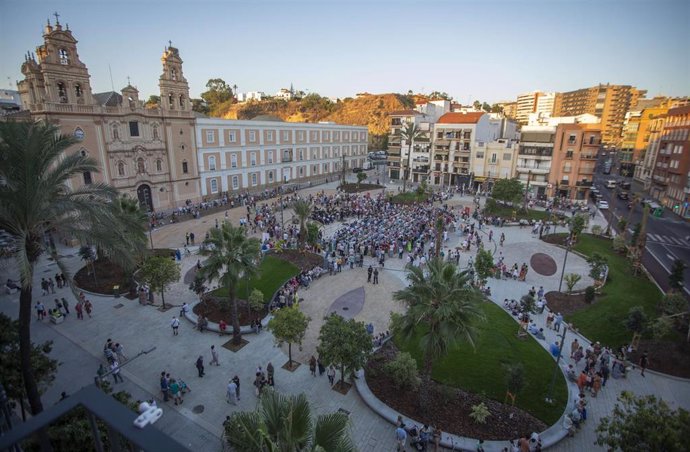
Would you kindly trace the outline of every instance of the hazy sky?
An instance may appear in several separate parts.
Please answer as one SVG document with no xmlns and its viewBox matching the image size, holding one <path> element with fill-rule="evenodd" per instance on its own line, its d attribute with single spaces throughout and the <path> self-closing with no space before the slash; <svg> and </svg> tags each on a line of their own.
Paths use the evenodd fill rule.
<svg viewBox="0 0 690 452">
<path fill-rule="evenodd" d="M 161 54 L 169 39 L 180 50 L 192 96 L 199 96 L 209 78 L 221 77 L 241 92 L 257 90 L 271 94 L 293 82 L 295 88 L 331 97 L 347 97 L 359 92 L 416 92 L 445 91 L 462 102 L 477 99 L 491 102 L 515 98 L 517 94 L 531 90 L 564 91 L 605 83 L 628 84 L 649 90 L 649 94 L 690 95 L 690 0 L 606 0 L 584 1 L 555 0 L 469 1 L 342 0 L 303 1 L 115 0 L 62 1 L 0 0 L 0 87 L 16 88 L 24 53 L 42 43 L 42 26 L 56 9 L 63 24 L 68 23 L 78 42 L 79 56 L 89 69 L 94 92 L 111 90 L 110 67 L 116 91 L 124 87 L 128 75 L 143 97 L 157 93 Z"/>
</svg>

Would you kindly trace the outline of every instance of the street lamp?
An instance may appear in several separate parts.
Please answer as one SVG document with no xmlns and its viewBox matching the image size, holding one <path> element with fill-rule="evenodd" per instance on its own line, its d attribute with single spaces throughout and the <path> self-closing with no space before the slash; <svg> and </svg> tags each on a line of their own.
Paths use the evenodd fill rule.
<svg viewBox="0 0 690 452">
<path fill-rule="evenodd" d="M 564 279 L 564 274 L 567 261 L 568 254 L 570 250 L 572 235 L 572 230 L 571 232 L 566 240 L 566 250 L 563 263 L 562 272 L 560 277 L 559 288 L 559 292 L 561 292 L 563 279 Z"/>
</svg>

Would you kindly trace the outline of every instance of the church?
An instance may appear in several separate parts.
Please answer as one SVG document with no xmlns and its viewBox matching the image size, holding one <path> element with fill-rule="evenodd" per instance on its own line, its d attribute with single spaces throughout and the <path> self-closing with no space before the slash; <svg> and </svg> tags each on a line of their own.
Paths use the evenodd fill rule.
<svg viewBox="0 0 690 452">
<path fill-rule="evenodd" d="M 80 153 L 96 160 L 102 171 L 94 174 L 87 172 L 69 181 L 73 189 L 85 184 L 104 182 L 116 187 L 120 192 L 138 200 L 143 207 L 152 212 L 174 208 L 201 200 L 195 133 L 195 118 L 178 48 L 166 46 L 162 58 L 162 73 L 159 79 L 160 102 L 152 108 L 147 107 L 135 87 L 129 84 L 119 92 L 92 93 L 88 68 L 79 58 L 76 41 L 68 25 L 61 26 L 57 13 L 54 25 L 48 22 L 44 29 L 43 44 L 37 47 L 35 53 L 27 53 L 21 69 L 24 79 L 17 83 L 23 106 L 33 120 L 44 120 L 58 126 L 63 134 L 72 136 L 78 141 L 67 152 Z"/>
</svg>

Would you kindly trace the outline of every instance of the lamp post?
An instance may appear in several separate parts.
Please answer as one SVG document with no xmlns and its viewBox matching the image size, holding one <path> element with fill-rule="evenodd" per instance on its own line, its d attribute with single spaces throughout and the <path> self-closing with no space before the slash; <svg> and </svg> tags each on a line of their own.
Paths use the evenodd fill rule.
<svg viewBox="0 0 690 452">
<path fill-rule="evenodd" d="M 552 394 L 554 386 L 557 373 L 558 373 L 560 360 L 565 341 L 566 332 L 568 327 L 565 325 L 563 325 L 563 333 L 560 337 L 559 350 L 558 355 L 556 358 L 556 365 L 553 374 L 545 400 L 548 403 L 553 403 Z"/>
<path fill-rule="evenodd" d="M 563 279 L 564 279 L 564 274 L 567 261 L 567 259 L 571 244 L 572 232 L 571 232 L 566 240 L 566 250 L 564 258 L 562 270 L 559 283 L 559 292 L 561 292 Z"/>
</svg>

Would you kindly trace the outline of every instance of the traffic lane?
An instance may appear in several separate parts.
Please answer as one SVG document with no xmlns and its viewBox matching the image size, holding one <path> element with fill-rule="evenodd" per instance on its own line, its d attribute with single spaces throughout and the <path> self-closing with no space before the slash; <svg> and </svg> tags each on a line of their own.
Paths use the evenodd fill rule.
<svg viewBox="0 0 690 452">
<path fill-rule="evenodd" d="M 646 250 L 663 269 L 664 271 L 659 278 L 654 278 L 661 284 L 662 280 L 668 287 L 668 276 L 670 275 L 671 269 L 675 260 L 680 260 L 684 262 L 690 262 L 690 249 L 682 247 L 667 245 L 656 242 L 651 242 L 647 241 Z M 684 280 L 683 284 L 687 293 L 690 293 L 690 268 L 685 267 L 684 276 Z"/>
</svg>

